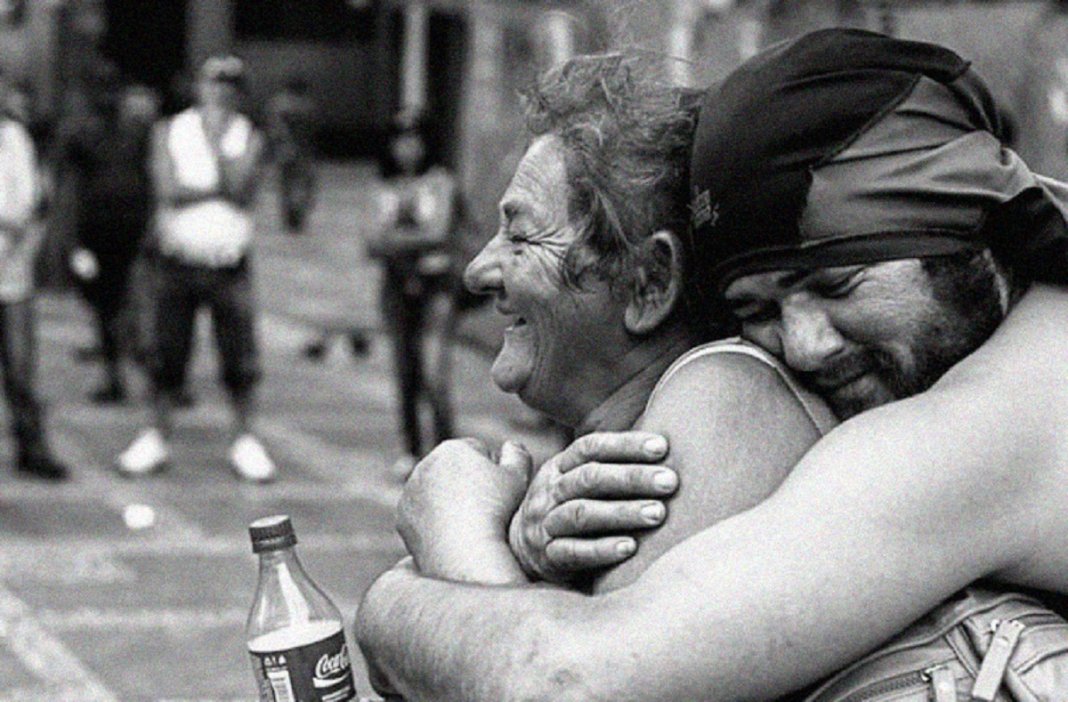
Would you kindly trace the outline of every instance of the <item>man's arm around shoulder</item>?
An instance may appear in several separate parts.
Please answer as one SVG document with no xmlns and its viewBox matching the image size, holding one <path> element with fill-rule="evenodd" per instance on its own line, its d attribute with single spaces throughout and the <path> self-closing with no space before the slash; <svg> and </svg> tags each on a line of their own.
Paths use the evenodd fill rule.
<svg viewBox="0 0 1068 702">
<path fill-rule="evenodd" d="M 369 592 L 359 612 L 358 637 L 367 656 L 408 699 L 523 700 L 639 700 L 661 695 L 689 699 L 720 699 L 714 671 L 701 662 L 687 669 L 671 664 L 703 634 L 703 621 L 686 612 L 673 612 L 677 573 L 674 569 L 657 569 L 609 595 L 589 597 L 556 588 L 472 588 L 419 577 L 413 570 L 401 568 L 384 576 Z M 740 356 L 722 355 L 688 365 L 660 389 L 647 411 L 646 423 L 674 437 L 671 460 L 684 478 L 667 527 L 649 537 L 636 558 L 602 580 L 601 585 L 612 589 L 630 581 L 668 548 L 700 528 L 758 502 L 774 487 L 819 433 L 782 381 L 769 367 Z M 683 601 L 694 606 L 711 597 L 712 590 Z M 767 441 L 768 425 L 777 424 L 779 440 Z M 750 687 L 763 695 L 765 688 L 746 674 Z"/>
</svg>

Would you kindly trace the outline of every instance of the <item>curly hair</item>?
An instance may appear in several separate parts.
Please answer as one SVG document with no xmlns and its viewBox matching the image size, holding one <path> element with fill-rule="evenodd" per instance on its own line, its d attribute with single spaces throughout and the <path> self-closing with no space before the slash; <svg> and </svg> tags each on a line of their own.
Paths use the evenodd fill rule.
<svg viewBox="0 0 1068 702">
<path fill-rule="evenodd" d="M 668 265 L 646 241 L 655 231 L 667 229 L 684 237 L 688 225 L 688 164 L 701 92 L 675 86 L 663 77 L 662 59 L 646 54 L 609 54 L 577 56 L 543 73 L 523 94 L 527 128 L 532 136 L 555 135 L 563 142 L 569 187 L 568 216 L 580 235 L 567 251 L 562 269 L 566 283 L 579 288 L 587 273 L 606 281 L 619 293 L 634 286 L 639 266 L 658 274 Z"/>
</svg>

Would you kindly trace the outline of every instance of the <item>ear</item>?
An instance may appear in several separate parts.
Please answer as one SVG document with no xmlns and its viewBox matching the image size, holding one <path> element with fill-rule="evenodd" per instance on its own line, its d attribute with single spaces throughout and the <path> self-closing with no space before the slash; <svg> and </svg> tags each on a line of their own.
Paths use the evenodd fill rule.
<svg viewBox="0 0 1068 702">
<path fill-rule="evenodd" d="M 637 335 L 645 335 L 654 331 L 669 317 L 681 300 L 683 289 L 683 265 L 682 242 L 673 232 L 661 230 L 655 233 L 645 242 L 646 254 L 637 272 L 637 280 L 624 313 L 624 325 L 628 332 Z"/>
</svg>

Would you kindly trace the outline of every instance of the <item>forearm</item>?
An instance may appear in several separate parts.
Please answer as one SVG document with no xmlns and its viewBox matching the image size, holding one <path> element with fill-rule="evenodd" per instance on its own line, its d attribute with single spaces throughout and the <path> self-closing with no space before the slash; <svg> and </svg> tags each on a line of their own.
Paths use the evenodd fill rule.
<svg viewBox="0 0 1068 702">
<path fill-rule="evenodd" d="M 248 207 L 254 199 L 258 190 L 260 179 L 260 168 L 256 165 L 222 159 L 220 163 L 220 194 L 224 197 L 240 207 Z"/>
<path fill-rule="evenodd" d="M 742 588 L 730 588 L 733 597 L 713 597 L 704 582 L 672 574 L 649 588 L 648 583 L 607 595 L 590 597 L 551 587 L 482 587 L 442 582 L 397 569 L 383 575 L 367 593 L 357 615 L 356 636 L 365 658 L 408 702 L 555 702 L 609 700 L 613 702 L 640 702 L 651 699 L 681 699 L 710 702 L 769 699 L 786 693 L 833 669 L 825 665 L 829 648 L 840 653 L 841 643 L 803 637 L 805 628 L 817 614 L 802 599 L 752 604 L 768 591 L 727 566 L 713 580 L 743 582 Z M 813 647 L 820 652 L 809 660 L 800 654 Z M 751 662 L 760 661 L 759 674 Z"/>
<path fill-rule="evenodd" d="M 223 191 L 219 188 L 207 189 L 196 189 L 174 184 L 170 184 L 157 190 L 156 197 L 161 203 L 172 207 L 182 207 L 218 198 L 224 195 Z"/>
<path fill-rule="evenodd" d="M 30 216 L 7 217 L 0 215 L 0 238 L 10 241 L 14 241 L 20 239 L 24 234 L 26 228 L 30 221 Z"/>
<path fill-rule="evenodd" d="M 506 702 L 510 700 L 591 700 L 576 671 L 558 665 L 561 654 L 574 656 L 577 663 L 589 659 L 554 632 L 560 629 L 553 624 L 562 610 L 576 614 L 590 599 L 574 593 L 542 587 L 503 588 L 453 584 L 417 576 L 410 571 L 396 570 L 384 574 L 370 589 L 360 607 L 355 631 L 362 651 L 407 700 Z"/>
<path fill-rule="evenodd" d="M 412 555 L 420 573 L 431 578 L 486 585 L 522 585 L 528 583 L 526 576 L 510 550 L 504 535 L 488 534 L 482 537 L 474 536 L 471 531 L 458 532 L 454 530 L 450 533 L 440 535 L 440 539 L 433 547 L 420 549 Z"/>
<path fill-rule="evenodd" d="M 227 199 L 241 207 L 248 207 L 254 199 L 261 183 L 266 143 L 260 133 L 254 133 L 245 152 L 234 158 L 217 152 L 222 192 Z"/>
<path fill-rule="evenodd" d="M 836 433 L 824 447 L 807 458 L 783 488 L 762 504 L 683 541 L 657 561 L 635 583 L 607 595 L 587 597 L 551 588 L 477 588 L 392 573 L 374 587 L 361 613 L 361 637 L 369 656 L 410 700 L 604 699 L 609 700 L 679 699 L 711 701 L 767 699 L 786 694 L 858 658 L 970 581 L 997 570 L 1007 530 L 997 522 L 1031 496 L 1000 489 L 994 497 L 979 483 L 964 479 L 975 470 L 966 447 L 975 440 L 968 434 L 952 443 L 945 427 L 929 423 L 931 445 L 953 447 L 943 461 L 931 462 L 924 444 L 912 443 L 895 407 Z M 947 413 L 939 406 L 932 413 L 948 426 Z M 965 416 L 958 420 L 973 426 L 977 418 Z"/>
</svg>

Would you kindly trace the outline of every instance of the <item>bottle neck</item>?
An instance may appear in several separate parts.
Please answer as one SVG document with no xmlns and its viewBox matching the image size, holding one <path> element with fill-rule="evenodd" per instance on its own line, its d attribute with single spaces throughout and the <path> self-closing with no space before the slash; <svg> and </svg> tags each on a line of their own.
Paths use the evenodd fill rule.
<svg viewBox="0 0 1068 702">
<path fill-rule="evenodd" d="M 312 586 L 301 564 L 293 547 L 290 546 L 260 553 L 260 584 L 272 583 L 281 596 L 286 611 L 290 613 L 292 620 L 305 621 L 311 618 L 311 610 L 307 599 L 308 591 Z"/>
<path fill-rule="evenodd" d="M 303 569 L 293 546 L 279 548 L 260 552 L 259 559 L 260 571 L 271 570 L 284 567 L 291 571 L 302 571 Z"/>
</svg>

